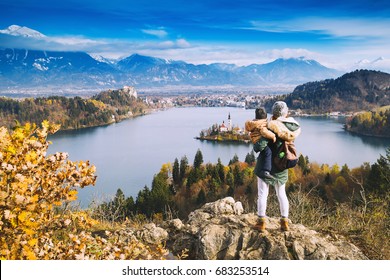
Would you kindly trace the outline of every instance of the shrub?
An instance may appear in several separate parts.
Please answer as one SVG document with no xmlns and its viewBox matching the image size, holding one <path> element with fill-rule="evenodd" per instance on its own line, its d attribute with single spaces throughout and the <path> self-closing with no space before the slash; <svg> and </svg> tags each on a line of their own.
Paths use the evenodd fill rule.
<svg viewBox="0 0 390 280">
<path fill-rule="evenodd" d="M 0 214 L 0 229 L 2 233 L 0 240 L 0 257 L 8 259 L 36 259 L 44 256 L 46 252 L 40 250 L 48 244 L 52 244 L 52 235 L 55 230 L 69 225 L 71 221 L 67 216 L 56 214 L 54 208 L 76 200 L 77 196 L 77 189 L 94 184 L 95 180 L 95 167 L 86 162 L 69 162 L 67 153 L 57 153 L 53 155 L 46 156 L 48 146 L 47 137 L 49 133 L 53 133 L 58 130 L 58 126 L 43 122 L 42 128 L 29 124 L 15 128 L 11 133 L 4 127 L 0 128 Z"/>
</svg>

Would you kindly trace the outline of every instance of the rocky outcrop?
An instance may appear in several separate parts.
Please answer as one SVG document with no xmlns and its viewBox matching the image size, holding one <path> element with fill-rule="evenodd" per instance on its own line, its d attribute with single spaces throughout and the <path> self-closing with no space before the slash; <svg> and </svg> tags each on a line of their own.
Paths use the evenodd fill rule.
<svg viewBox="0 0 390 280">
<path fill-rule="evenodd" d="M 233 198 L 229 197 L 208 204 L 190 214 L 186 223 L 178 219 L 168 221 L 163 224 L 161 228 L 148 225 L 149 230 L 144 228 L 138 237 L 147 236 L 146 242 L 166 241 L 167 246 L 173 255 L 180 255 L 186 251 L 189 259 L 216 260 L 230 260 L 234 259 L 249 260 L 259 259 L 278 260 L 296 259 L 301 260 L 335 260 L 339 259 L 350 260 L 368 259 L 356 246 L 345 240 L 342 236 L 319 233 L 299 224 L 291 224 L 289 232 L 281 232 L 278 218 L 267 218 L 267 232 L 261 233 L 253 229 L 257 219 L 256 213 L 245 213 L 240 202 L 235 202 Z M 150 232 L 158 232 L 158 237 L 151 237 Z"/>
</svg>

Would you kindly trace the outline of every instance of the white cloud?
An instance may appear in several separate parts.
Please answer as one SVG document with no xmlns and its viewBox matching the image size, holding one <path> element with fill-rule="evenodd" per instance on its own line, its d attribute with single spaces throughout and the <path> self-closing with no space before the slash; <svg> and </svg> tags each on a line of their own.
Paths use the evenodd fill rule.
<svg viewBox="0 0 390 280">
<path fill-rule="evenodd" d="M 66 46 L 72 46 L 93 45 L 97 45 L 104 44 L 104 41 L 92 40 L 93 39 L 84 38 L 79 36 L 75 37 L 69 37 L 71 36 L 67 37 L 46 37 L 45 41 L 50 42 L 51 42 Z"/>
<path fill-rule="evenodd" d="M 250 21 L 251 26 L 248 29 L 263 31 L 280 33 L 285 32 L 311 32 L 325 34 L 333 37 L 366 38 L 383 38 L 390 39 L 390 19 L 379 18 L 377 19 L 351 18 L 337 18 L 315 17 L 304 17 L 295 19 L 270 22 L 271 21 Z"/>
<path fill-rule="evenodd" d="M 314 59 L 320 55 L 318 54 L 310 51 L 306 49 L 301 49 L 303 48 L 297 49 L 285 48 L 283 49 L 274 49 L 266 50 L 259 52 L 259 56 L 263 57 L 267 59 L 287 58 L 291 58 L 304 57 L 309 59 Z"/>
<path fill-rule="evenodd" d="M 184 39 L 179 39 L 177 40 L 176 41 L 176 45 L 180 48 L 187 48 L 191 47 L 191 44 L 187 41 Z"/>
<path fill-rule="evenodd" d="M 92 39 L 81 36 L 50 37 L 48 36 L 39 38 L 16 36 L 0 33 L 0 47 L 11 48 L 21 48 L 52 51 L 82 51 L 106 57 L 112 59 L 116 59 L 128 56 L 134 53 L 175 60 L 182 60 L 193 64 L 230 63 L 241 66 L 246 65 L 267 63 L 279 58 L 303 57 L 316 60 L 325 66 L 347 71 L 354 69 L 357 61 L 365 59 L 372 61 L 382 56 L 390 59 L 390 50 L 389 46 L 390 40 L 383 44 L 384 39 L 377 39 L 377 44 L 351 44 L 340 47 L 336 50 L 332 48 L 325 49 L 317 48 L 274 48 L 269 44 L 260 45 L 234 44 L 227 43 L 218 45 L 210 43 L 191 43 L 183 38 L 174 40 L 146 41 L 135 41 L 112 39 Z M 385 60 L 369 65 L 381 69 L 390 69 L 389 60 Z M 352 34 L 352 30 L 349 34 L 347 25 L 339 29 L 339 35 Z M 303 30 L 296 21 L 291 27 L 297 30 Z M 310 28 L 319 28 L 320 24 L 314 22 Z M 329 24 L 327 30 L 332 30 L 337 27 Z M 380 34 L 384 32 L 376 30 L 371 34 Z M 360 35 L 366 33 L 362 31 Z"/>
<path fill-rule="evenodd" d="M 179 39 L 174 41 L 172 40 L 168 40 L 157 43 L 153 42 L 147 42 L 143 44 L 142 45 L 143 48 L 148 49 L 164 50 L 169 49 L 178 49 L 191 48 L 191 44 L 185 40 L 183 39 Z"/>
<path fill-rule="evenodd" d="M 167 36 L 169 34 L 162 28 L 158 29 L 142 29 L 141 31 L 146 34 L 158 37 L 159 38 L 163 38 Z"/>
</svg>

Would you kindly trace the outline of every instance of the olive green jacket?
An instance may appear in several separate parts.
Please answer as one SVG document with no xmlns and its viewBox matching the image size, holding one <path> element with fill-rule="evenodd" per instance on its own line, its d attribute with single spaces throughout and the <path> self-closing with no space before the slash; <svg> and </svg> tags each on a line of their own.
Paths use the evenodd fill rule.
<svg viewBox="0 0 390 280">
<path fill-rule="evenodd" d="M 262 179 L 264 182 L 270 185 L 274 185 L 277 184 L 281 185 L 286 183 L 288 179 L 288 169 L 287 169 L 280 172 L 276 173 L 271 170 L 272 175 L 275 177 L 275 180 L 267 179 Z M 254 171 L 254 173 L 259 177 L 260 175 L 260 171 L 262 170 L 261 161 L 258 157 L 256 164 Z M 261 141 L 260 141 L 255 144 L 254 145 L 254 151 L 256 152 L 260 152 L 265 147 L 261 147 Z M 282 141 L 277 141 L 276 145 L 280 145 Z"/>
</svg>

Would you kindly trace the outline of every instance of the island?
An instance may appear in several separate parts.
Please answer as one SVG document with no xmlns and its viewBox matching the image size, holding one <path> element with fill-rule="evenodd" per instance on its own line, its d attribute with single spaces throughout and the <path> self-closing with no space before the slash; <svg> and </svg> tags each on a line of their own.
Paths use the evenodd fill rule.
<svg viewBox="0 0 390 280">
<path fill-rule="evenodd" d="M 231 117 L 229 112 L 228 118 L 227 125 L 224 120 L 221 124 L 214 124 L 209 128 L 201 131 L 198 137 L 195 137 L 195 139 L 202 140 L 217 142 L 225 142 L 242 143 L 247 144 L 251 143 L 250 137 L 248 133 L 243 129 L 237 126 L 233 126 Z"/>
</svg>

